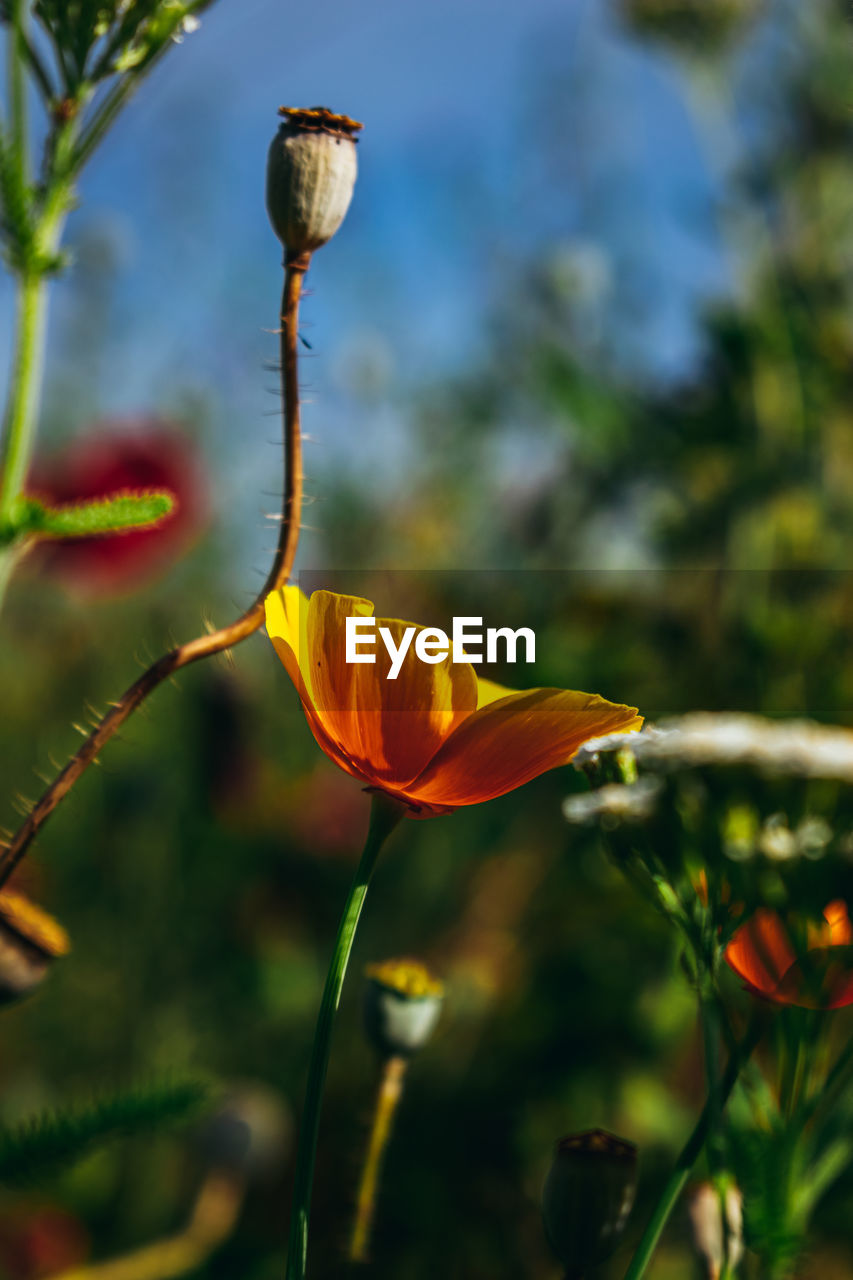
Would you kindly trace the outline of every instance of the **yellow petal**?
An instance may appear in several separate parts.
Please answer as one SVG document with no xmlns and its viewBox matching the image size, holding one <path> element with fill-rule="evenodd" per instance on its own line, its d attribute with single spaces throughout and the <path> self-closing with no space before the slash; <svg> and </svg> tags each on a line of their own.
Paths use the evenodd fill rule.
<svg viewBox="0 0 853 1280">
<path fill-rule="evenodd" d="M 300 685 L 299 672 L 307 654 L 307 627 L 308 601 L 299 587 L 289 585 L 269 594 L 265 600 L 266 630 L 297 689 Z"/>
<path fill-rule="evenodd" d="M 478 710 L 500 699 L 518 692 L 486 678 L 478 677 L 478 693 L 477 706 Z"/>
<path fill-rule="evenodd" d="M 508 792 L 548 770 L 568 762 L 585 740 L 602 734 L 639 728 L 643 722 L 634 708 L 611 703 L 593 694 L 547 688 L 511 693 L 489 703 L 461 722 L 406 793 L 416 803 L 452 807 L 482 802 Z"/>
<path fill-rule="evenodd" d="M 309 726 L 319 746 L 337 765 L 355 777 L 362 777 L 354 763 L 347 757 L 346 753 L 328 732 L 314 705 L 308 642 L 308 624 L 309 602 L 297 586 L 287 586 L 268 595 L 265 601 L 266 627 L 274 647 L 296 688 Z"/>
</svg>

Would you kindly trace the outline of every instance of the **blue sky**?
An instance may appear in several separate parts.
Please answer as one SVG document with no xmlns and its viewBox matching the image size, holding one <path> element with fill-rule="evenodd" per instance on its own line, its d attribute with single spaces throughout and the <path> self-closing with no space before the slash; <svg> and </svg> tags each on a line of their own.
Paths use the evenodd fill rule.
<svg viewBox="0 0 853 1280">
<path fill-rule="evenodd" d="M 685 106 L 678 68 L 658 50 L 641 47 L 622 30 L 607 0 L 440 0 L 415 5 L 383 0 L 360 6 L 341 0 L 299 6 L 282 0 L 218 0 L 195 32 L 155 70 L 91 164 L 81 185 L 82 204 L 68 228 L 71 242 L 107 244 L 111 268 L 98 316 L 72 277 L 55 290 L 52 349 L 79 361 L 80 334 L 99 324 L 105 337 L 100 361 L 65 430 L 78 426 L 73 415 L 164 409 L 192 401 L 204 405 L 211 446 L 229 457 L 217 474 L 226 506 L 279 468 L 267 442 L 275 437 L 275 377 L 263 367 L 273 357 L 281 256 L 263 207 L 264 164 L 279 104 L 324 104 L 364 120 L 359 179 L 350 214 L 337 238 L 315 256 L 304 310 L 305 332 L 314 347 L 303 368 L 307 389 L 306 430 L 319 440 L 311 461 L 318 473 L 341 460 L 392 475 L 405 462 L 406 406 L 413 391 L 489 357 L 490 317 L 513 268 L 530 256 L 582 269 L 611 310 L 640 309 L 625 342 L 629 362 L 658 376 L 677 376 L 697 355 L 692 319 L 698 301 L 727 290 L 726 266 L 714 234 L 712 193 L 696 128 Z"/>
</svg>

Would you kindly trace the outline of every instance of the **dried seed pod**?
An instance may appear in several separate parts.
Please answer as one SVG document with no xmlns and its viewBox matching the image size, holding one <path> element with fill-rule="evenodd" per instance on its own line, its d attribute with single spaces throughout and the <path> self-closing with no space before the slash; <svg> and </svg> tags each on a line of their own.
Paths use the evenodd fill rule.
<svg viewBox="0 0 853 1280">
<path fill-rule="evenodd" d="M 382 1056 L 410 1056 L 425 1045 L 431 1036 L 440 1015 L 444 994 L 443 984 L 418 960 L 395 959 L 368 966 L 366 972 L 368 980 L 364 1001 L 364 1023 L 368 1038 Z"/>
<path fill-rule="evenodd" d="M 612 1254 L 620 1243 L 634 1200 L 636 1189 L 637 1147 L 598 1128 L 563 1138 L 557 1145 L 555 1156 L 545 1182 L 542 1205 L 544 1227 L 550 1245 L 567 1269 L 567 1276 L 580 1276 Z"/>
<path fill-rule="evenodd" d="M 43 980 L 55 959 L 66 954 L 70 948 L 68 935 L 61 925 L 22 894 L 11 890 L 2 890 L 0 894 L 0 1005 L 9 1004 L 26 995 Z"/>
<path fill-rule="evenodd" d="M 363 126 L 359 122 L 321 107 L 302 109 L 282 107 L 279 112 L 284 118 L 269 148 L 267 170 L 267 208 L 273 228 L 285 247 L 287 260 L 292 261 L 323 246 L 340 227 L 350 204 L 357 172 L 356 135 Z"/>
</svg>

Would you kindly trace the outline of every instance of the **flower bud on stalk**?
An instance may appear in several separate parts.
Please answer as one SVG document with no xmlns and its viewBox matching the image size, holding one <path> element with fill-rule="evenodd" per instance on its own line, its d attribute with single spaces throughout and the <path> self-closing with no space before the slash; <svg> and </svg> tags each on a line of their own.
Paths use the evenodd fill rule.
<svg viewBox="0 0 853 1280">
<path fill-rule="evenodd" d="M 358 1191 L 349 1251 L 350 1261 L 358 1263 L 367 1262 L 380 1173 L 396 1111 L 402 1094 L 409 1057 L 425 1045 L 431 1036 L 440 1015 L 444 994 L 443 984 L 418 960 L 395 959 L 368 966 L 364 1006 L 364 1020 L 367 1037 L 381 1057 L 381 1076 L 372 1126 Z"/>
<path fill-rule="evenodd" d="M 619 1245 L 632 1208 L 636 1191 L 637 1147 L 602 1130 L 597 1129 L 564 1137 L 557 1145 L 555 1157 L 545 1182 L 542 1205 L 545 1232 L 552 1249 L 567 1269 L 566 1280 L 581 1280 L 589 1270 L 610 1256 Z"/>
<path fill-rule="evenodd" d="M 55 959 L 68 953 L 70 945 L 67 933 L 53 918 L 20 893 L 10 890 L 0 892 L 0 1007 L 23 997 L 41 983 Z"/>
<path fill-rule="evenodd" d="M 368 981 L 365 991 L 364 1020 L 367 1037 L 383 1058 L 395 1055 L 408 1057 L 424 1046 L 430 1038 L 440 1016 L 444 995 L 443 986 L 420 961 L 406 959 L 396 959 L 368 966 L 366 970 Z"/>
<path fill-rule="evenodd" d="M 292 264 L 327 243 L 339 228 L 349 208 L 357 172 L 356 135 L 363 125 L 344 115 L 337 115 L 322 107 L 304 109 L 281 107 L 278 112 L 284 119 L 269 149 L 267 169 L 267 208 L 273 228 L 285 247 L 285 262 Z"/>
</svg>

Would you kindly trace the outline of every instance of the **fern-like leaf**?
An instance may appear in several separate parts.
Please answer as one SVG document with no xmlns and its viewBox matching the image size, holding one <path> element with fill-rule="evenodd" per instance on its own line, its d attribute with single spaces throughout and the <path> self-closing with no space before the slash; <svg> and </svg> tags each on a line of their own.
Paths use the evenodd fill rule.
<svg viewBox="0 0 853 1280">
<path fill-rule="evenodd" d="M 209 1087 L 197 1081 L 170 1082 L 166 1081 L 95 1099 L 90 1103 L 38 1114 L 18 1125 L 0 1129 L 0 1183 L 17 1184 L 34 1181 L 80 1159 L 94 1148 L 114 1139 L 163 1129 L 192 1118 L 201 1108 L 209 1095 Z"/>
</svg>

